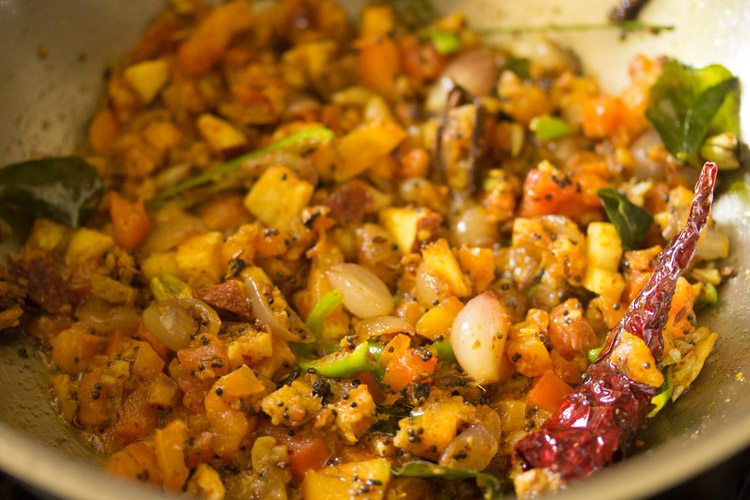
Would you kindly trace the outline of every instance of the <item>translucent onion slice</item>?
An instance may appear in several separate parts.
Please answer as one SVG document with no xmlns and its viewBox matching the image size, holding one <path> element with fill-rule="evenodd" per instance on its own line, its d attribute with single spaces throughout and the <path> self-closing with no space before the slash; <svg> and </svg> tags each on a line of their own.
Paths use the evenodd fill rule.
<svg viewBox="0 0 750 500">
<path fill-rule="evenodd" d="M 364 319 L 387 315 L 393 310 L 393 300 L 387 286 L 372 272 L 359 265 L 350 263 L 333 265 L 327 273 L 331 286 L 342 291 L 344 295 L 343 302 L 345 307 L 356 316 Z"/>
<path fill-rule="evenodd" d="M 144 325 L 148 332 L 157 340 L 173 351 L 179 350 L 188 346 L 192 338 L 199 334 L 217 334 L 221 325 L 218 315 L 210 306 L 196 299 L 171 299 L 153 302 L 143 313 L 142 317 Z"/>
<path fill-rule="evenodd" d="M 355 330 L 360 338 L 368 338 L 386 335 L 395 335 L 401 333 L 412 335 L 416 333 L 413 325 L 401 318 L 394 316 L 381 316 L 363 320 L 355 326 Z"/>
</svg>

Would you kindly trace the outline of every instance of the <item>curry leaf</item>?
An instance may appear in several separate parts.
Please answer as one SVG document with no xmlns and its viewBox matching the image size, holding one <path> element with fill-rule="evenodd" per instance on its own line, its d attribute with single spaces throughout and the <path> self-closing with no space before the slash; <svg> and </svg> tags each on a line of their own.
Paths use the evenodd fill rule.
<svg viewBox="0 0 750 500">
<path fill-rule="evenodd" d="M 400 477 L 435 478 L 441 478 L 449 480 L 454 479 L 474 479 L 478 487 L 484 490 L 484 496 L 485 500 L 492 500 L 500 498 L 508 488 L 506 482 L 491 474 L 447 467 L 421 460 L 407 462 L 399 469 L 393 471 L 394 475 Z"/>
<path fill-rule="evenodd" d="M 13 205 L 19 209 L 34 216 L 40 216 L 70 227 L 77 227 L 91 212 L 99 202 L 103 189 L 103 183 L 96 170 L 80 157 L 57 157 L 28 161 L 10 165 L 0 170 L 0 202 L 4 205 Z"/>
<path fill-rule="evenodd" d="M 436 16 L 436 12 L 435 8 L 430 0 L 390 0 L 389 2 L 392 6 L 397 19 L 407 27 L 411 29 L 425 26 L 432 22 Z"/>
<path fill-rule="evenodd" d="M 624 196 L 615 190 L 610 188 L 598 190 L 597 193 L 603 205 L 609 219 L 615 227 L 625 247 L 629 249 L 633 249 L 638 247 L 653 223 L 653 217 L 644 209 L 632 203 Z"/>
<path fill-rule="evenodd" d="M 738 106 L 739 102 L 739 83 L 729 70 L 722 66 L 716 64 L 697 69 L 683 65 L 675 60 L 670 60 L 665 63 L 661 74 L 651 89 L 646 115 L 658 133 L 668 151 L 681 161 L 685 161 L 695 156 L 707 135 L 728 132 L 738 134 L 739 130 Z"/>
</svg>

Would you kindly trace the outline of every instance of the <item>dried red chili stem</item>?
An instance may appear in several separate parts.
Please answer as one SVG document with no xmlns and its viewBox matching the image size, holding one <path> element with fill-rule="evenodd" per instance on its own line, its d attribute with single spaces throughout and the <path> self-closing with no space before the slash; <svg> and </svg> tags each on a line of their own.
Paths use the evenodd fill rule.
<svg viewBox="0 0 750 500">
<path fill-rule="evenodd" d="M 695 253 L 700 234 L 708 222 L 718 167 L 713 163 L 705 163 L 696 187 L 687 225 L 659 255 L 656 267 L 646 285 L 629 307 L 627 313 L 616 327 L 611 331 L 605 346 L 596 362 L 588 368 L 586 381 L 573 393 L 566 397 L 560 408 L 548 419 L 540 430 L 526 436 L 515 445 L 515 458 L 523 469 L 544 468 L 557 472 L 566 480 L 591 474 L 618 459 L 630 446 L 636 433 L 643 423 L 657 388 L 632 381 L 613 365 L 608 355 L 623 330 L 642 338 L 650 348 L 656 360 L 660 360 L 663 347 L 662 329 L 665 325 L 677 279 L 688 266 Z"/>
</svg>

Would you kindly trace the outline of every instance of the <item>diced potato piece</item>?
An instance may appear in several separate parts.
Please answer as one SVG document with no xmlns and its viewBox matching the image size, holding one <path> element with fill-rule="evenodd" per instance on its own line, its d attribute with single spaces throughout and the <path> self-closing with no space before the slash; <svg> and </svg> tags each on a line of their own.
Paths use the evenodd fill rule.
<svg viewBox="0 0 750 500">
<path fill-rule="evenodd" d="M 349 392 L 349 399 L 340 401 L 336 406 L 336 425 L 343 435 L 346 441 L 350 444 L 354 444 L 367 432 L 374 422 L 375 419 L 376 407 L 375 403 L 366 384 L 362 384 Z"/>
<path fill-rule="evenodd" d="M 138 351 L 135 357 L 132 368 L 134 374 L 138 375 L 143 380 L 149 381 L 154 379 L 161 373 L 164 367 L 164 361 L 151 346 L 151 345 L 145 342 L 141 342 L 138 347 Z"/>
<path fill-rule="evenodd" d="M 157 277 L 163 274 L 176 275 L 181 275 L 180 268 L 177 263 L 176 258 L 176 252 L 172 251 L 167 252 L 158 252 L 150 255 L 141 262 L 141 270 L 145 277 L 150 281 L 152 278 Z"/>
<path fill-rule="evenodd" d="M 51 340 L 52 353 L 51 356 L 52 362 L 56 365 L 64 372 L 73 374 L 84 371 L 94 355 L 100 353 L 104 348 L 107 342 L 106 338 L 90 334 L 86 325 L 82 323 L 75 323 L 69 328 L 59 333 L 56 337 Z"/>
<path fill-rule="evenodd" d="M 463 307 L 463 303 L 454 296 L 450 296 L 442 301 L 436 306 L 427 311 L 418 321 L 415 327 L 418 334 L 429 339 L 434 340 L 440 335 L 445 336 L 449 335 L 450 330 L 456 315 L 460 312 Z"/>
<path fill-rule="evenodd" d="M 394 122 L 373 121 L 364 124 L 350 132 L 339 140 L 336 145 L 337 159 L 334 172 L 334 179 L 339 182 L 350 179 L 360 174 L 376 163 L 380 158 L 391 153 L 406 136 L 406 132 Z"/>
<path fill-rule="evenodd" d="M 148 104 L 152 101 L 167 82 L 169 78 L 169 67 L 167 61 L 163 59 L 144 61 L 133 65 L 125 69 L 124 73 L 124 77 L 128 84 L 138 94 L 143 104 Z"/>
<path fill-rule="evenodd" d="M 233 259 L 237 258 L 242 260 L 246 263 L 252 263 L 255 255 L 255 241 L 259 231 L 258 224 L 246 224 L 239 227 L 235 233 L 228 237 L 222 251 L 223 259 L 225 263 L 229 263 Z"/>
<path fill-rule="evenodd" d="M 419 409 L 421 415 L 414 418 L 407 417 L 400 420 L 399 429 L 394 439 L 394 445 L 415 455 L 432 460 L 437 460 L 448 445 L 455 438 L 461 424 L 472 421 L 477 409 L 473 406 L 467 406 L 462 398 L 457 396 L 445 399 L 429 401 Z M 420 436 L 420 440 L 408 439 L 412 435 Z"/>
<path fill-rule="evenodd" d="M 190 496 L 207 500 L 223 500 L 225 496 L 225 488 L 217 471 L 207 464 L 200 463 L 190 478 L 187 485 L 187 492 Z"/>
<path fill-rule="evenodd" d="M 68 230 L 63 226 L 40 217 L 36 219 L 31 232 L 26 242 L 27 246 L 36 247 L 48 251 L 54 250 L 59 245 L 60 245 Z"/>
<path fill-rule="evenodd" d="M 705 260 L 723 259 L 728 257 L 730 244 L 729 236 L 719 230 L 714 226 L 704 232 L 699 242 L 696 252 L 696 257 Z"/>
<path fill-rule="evenodd" d="M 283 425 L 293 427 L 299 426 L 312 419 L 322 407 L 320 397 L 314 396 L 310 385 L 295 379 L 290 385 L 284 385 L 279 389 L 263 398 L 261 405 L 262 410 L 271 417 L 272 425 Z"/>
<path fill-rule="evenodd" d="M 163 373 L 159 373 L 156 379 L 150 384 L 147 399 L 149 404 L 165 408 L 174 408 L 180 401 L 179 395 L 180 395 L 176 382 L 171 378 Z"/>
<path fill-rule="evenodd" d="M 301 179 L 288 168 L 281 166 L 277 166 L 267 169 L 254 185 L 245 199 L 245 207 L 262 222 L 271 227 L 275 227 L 284 232 L 289 232 L 301 225 L 300 214 L 309 202 L 314 190 L 314 186 L 308 182 Z"/>
<path fill-rule="evenodd" d="M 144 129 L 142 133 L 145 140 L 152 146 L 161 152 L 163 152 L 179 145 L 182 139 L 182 133 L 171 121 L 157 120 L 149 123 Z"/>
<path fill-rule="evenodd" d="M 115 243 L 112 237 L 98 231 L 86 228 L 80 228 L 74 234 L 68 246 L 66 254 L 66 261 L 70 264 L 79 264 L 91 260 L 97 260 L 107 251 L 114 247 Z"/>
<path fill-rule="evenodd" d="M 91 285 L 91 295 L 102 299 L 112 304 L 121 304 L 132 305 L 135 301 L 137 294 L 136 290 L 132 287 L 119 282 L 109 277 L 98 274 L 93 274 L 90 279 Z"/>
<path fill-rule="evenodd" d="M 228 122 L 209 113 L 205 113 L 200 116 L 197 121 L 197 126 L 202 136 L 213 150 L 220 152 L 244 146 L 247 142 L 246 136 Z"/>
<path fill-rule="evenodd" d="M 500 401 L 496 406 L 501 422 L 501 430 L 510 432 L 515 431 L 520 431 L 524 429 L 526 424 L 526 410 L 527 406 L 525 401 L 521 400 L 509 400 L 505 401 Z"/>
<path fill-rule="evenodd" d="M 471 294 L 471 284 L 468 279 L 463 273 L 457 261 L 446 240 L 441 239 L 424 247 L 422 251 L 423 261 L 432 274 L 446 282 L 451 288 L 454 294 L 459 297 L 465 297 Z"/>
<path fill-rule="evenodd" d="M 311 470 L 306 473 L 302 486 L 303 497 L 307 500 L 327 500 L 332 498 L 343 499 L 367 498 L 371 500 L 378 500 L 382 499 L 391 476 L 390 465 L 386 459 L 378 458 L 365 461 L 348 463 L 332 467 L 327 467 L 317 471 Z"/>
<path fill-rule="evenodd" d="M 204 234 L 192 237 L 178 246 L 176 257 L 176 261 L 179 268 L 188 278 L 190 282 L 205 284 L 217 283 L 221 278 L 224 268 L 224 264 L 222 260 L 223 236 L 218 232 L 208 232 Z"/>
<path fill-rule="evenodd" d="M 157 459 L 157 463 L 163 479 L 163 486 L 165 490 L 175 492 L 181 491 L 183 485 L 188 478 L 189 474 L 189 469 L 185 466 L 184 452 L 185 442 L 188 436 L 188 432 L 185 423 L 181 420 L 174 420 L 162 429 L 157 429 L 153 438 L 155 454 Z"/>
<path fill-rule="evenodd" d="M 401 252 L 405 254 L 410 253 L 417 235 L 417 229 L 418 221 L 422 216 L 419 210 L 412 208 L 391 207 L 384 210 L 380 213 L 380 222 L 386 229 L 392 238 L 397 244 Z"/>
<path fill-rule="evenodd" d="M 588 266 L 594 267 L 617 273 L 623 250 L 621 240 L 613 224 L 602 222 L 593 222 L 588 225 L 586 238 Z"/>
<path fill-rule="evenodd" d="M 596 294 L 615 298 L 620 297 L 626 285 L 624 279 L 620 273 L 602 269 L 601 268 L 589 266 L 586 271 L 582 284 L 584 288 Z"/>
<path fill-rule="evenodd" d="M 361 17 L 361 23 L 360 36 L 363 38 L 383 36 L 388 34 L 394 29 L 394 22 L 393 13 L 390 7 L 386 5 L 369 6 L 362 10 Z"/>
<path fill-rule="evenodd" d="M 227 347 L 227 355 L 230 361 L 231 368 L 235 369 L 246 363 L 252 366 L 259 361 L 270 357 L 273 353 L 272 335 L 269 330 L 258 330 L 248 328 L 246 332 L 238 338 L 230 342 Z"/>
</svg>

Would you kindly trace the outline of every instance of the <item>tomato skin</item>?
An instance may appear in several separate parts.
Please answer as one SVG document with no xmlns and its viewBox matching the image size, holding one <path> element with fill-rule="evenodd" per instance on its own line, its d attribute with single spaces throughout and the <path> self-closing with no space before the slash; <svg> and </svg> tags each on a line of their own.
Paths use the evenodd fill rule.
<svg viewBox="0 0 750 500">
<path fill-rule="evenodd" d="M 598 219 L 601 212 L 601 203 L 596 193 L 606 185 L 602 177 L 594 173 L 584 172 L 576 174 L 568 175 L 548 164 L 529 171 L 523 186 L 523 195 L 518 216 L 523 217 L 534 217 L 553 214 L 564 215 L 577 222 L 587 222 Z"/>
</svg>

